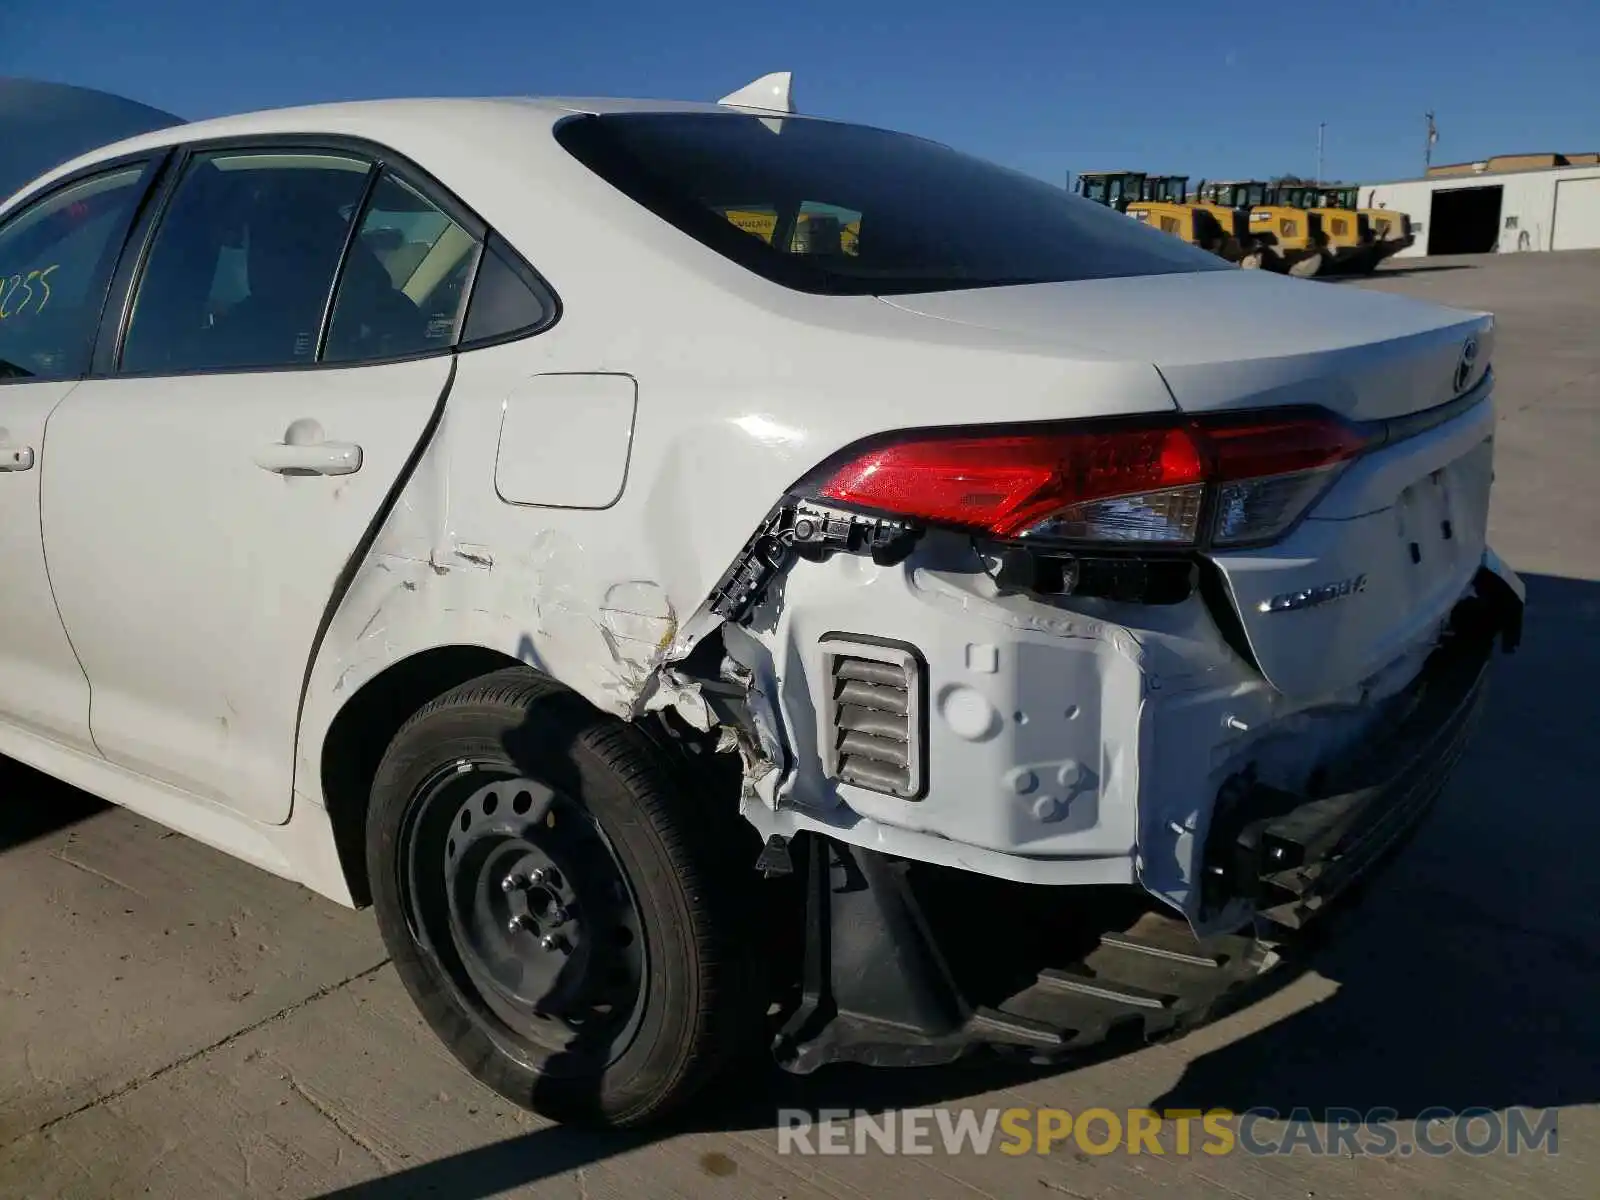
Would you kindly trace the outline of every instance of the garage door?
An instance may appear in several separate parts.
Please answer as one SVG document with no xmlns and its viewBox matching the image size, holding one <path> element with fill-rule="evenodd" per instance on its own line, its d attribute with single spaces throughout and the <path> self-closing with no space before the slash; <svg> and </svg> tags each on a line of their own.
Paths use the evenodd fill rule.
<svg viewBox="0 0 1600 1200">
<path fill-rule="evenodd" d="M 1558 250 L 1600 248 L 1600 177 L 1557 181 L 1555 215 L 1551 249 Z"/>
</svg>

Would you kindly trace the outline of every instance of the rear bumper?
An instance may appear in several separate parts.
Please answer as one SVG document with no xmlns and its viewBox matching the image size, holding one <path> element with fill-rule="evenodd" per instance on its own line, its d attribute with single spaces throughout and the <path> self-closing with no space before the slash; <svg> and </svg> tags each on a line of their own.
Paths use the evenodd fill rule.
<svg viewBox="0 0 1600 1200">
<path fill-rule="evenodd" d="M 1331 764 L 1316 795 L 1295 795 L 1233 779 L 1221 797 L 1204 846 L 1206 908 L 1235 915 L 1232 932 L 1199 937 L 1186 921 L 1156 910 L 1132 888 L 1105 905 L 1103 894 L 1014 885 L 898 859 L 813 834 L 801 852 L 808 889 L 804 995 L 773 1047 L 781 1065 L 801 1073 L 838 1060 L 885 1065 L 924 1065 L 952 1060 L 979 1046 L 1010 1048 L 1043 1062 L 1112 1040 L 1149 1041 L 1192 1027 L 1237 1003 L 1308 925 L 1349 896 L 1400 845 L 1435 801 L 1472 735 L 1496 638 L 1513 649 L 1521 629 L 1522 593 L 1520 582 L 1489 554 L 1471 595 L 1458 605 L 1443 641 L 1399 703 L 1406 709 L 1387 738 L 1355 760 Z"/>
<path fill-rule="evenodd" d="M 1468 743 L 1484 698 L 1492 641 L 1480 630 L 1452 633 L 1401 702 L 1409 711 L 1381 742 L 1367 748 L 1358 759 L 1340 764 L 1315 795 L 1299 795 L 1237 779 L 1225 784 L 1218 797 L 1204 859 L 1206 908 L 1214 910 L 1242 897 L 1262 921 L 1291 930 L 1302 927 L 1365 875 L 1414 827 L 1435 801 Z M 1508 613 L 1508 630 L 1517 618 Z"/>
</svg>

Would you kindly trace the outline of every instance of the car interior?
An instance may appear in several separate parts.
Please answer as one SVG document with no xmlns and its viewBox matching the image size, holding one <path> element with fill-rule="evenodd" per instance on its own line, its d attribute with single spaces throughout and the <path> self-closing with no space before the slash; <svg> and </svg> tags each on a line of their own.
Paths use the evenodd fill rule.
<svg viewBox="0 0 1600 1200">
<path fill-rule="evenodd" d="M 289 165 L 278 155 L 267 166 L 225 170 L 212 161 L 198 160 L 178 191 L 158 233 L 140 290 L 122 359 L 123 370 L 150 372 L 288 365 L 317 361 L 316 340 L 329 290 L 366 182 L 364 173 L 343 167 Z M 477 242 L 443 217 L 433 243 L 413 241 L 375 207 L 363 215 L 364 230 L 348 247 L 323 362 L 393 358 L 448 344 Z M 406 287 L 429 262 L 435 263 L 426 290 Z M 448 229 L 459 235 L 441 247 Z"/>
</svg>

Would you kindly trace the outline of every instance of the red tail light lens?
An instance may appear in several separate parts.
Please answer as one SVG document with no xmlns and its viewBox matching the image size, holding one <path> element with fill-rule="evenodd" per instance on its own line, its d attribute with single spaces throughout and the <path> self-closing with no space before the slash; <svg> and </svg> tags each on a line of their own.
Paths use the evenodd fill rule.
<svg viewBox="0 0 1600 1200">
<path fill-rule="evenodd" d="M 1212 449 L 1218 479 L 1227 480 L 1250 479 L 1315 469 L 1346 461 L 1361 453 L 1367 441 L 1359 432 L 1329 414 L 1305 414 L 1207 421 L 1199 426 Z"/>
<path fill-rule="evenodd" d="M 853 455 L 823 473 L 819 498 L 937 524 L 980 531 L 999 538 L 1190 545 L 1201 541 L 1200 522 L 1208 487 L 1218 492 L 1216 540 L 1237 543 L 1277 536 L 1303 512 L 1342 465 L 1362 450 L 1361 435 L 1327 413 L 1205 420 L 1181 419 L 1164 424 L 1076 429 L 1057 427 L 1014 433 L 917 434 Z"/>
<path fill-rule="evenodd" d="M 1220 546 L 1259 545 L 1275 540 L 1294 524 L 1326 490 L 1348 462 L 1362 452 L 1366 442 L 1359 432 L 1328 414 L 1300 415 L 1214 423 L 1207 431 L 1213 451 L 1218 489 L 1216 512 L 1212 526 L 1213 544 Z"/>
</svg>

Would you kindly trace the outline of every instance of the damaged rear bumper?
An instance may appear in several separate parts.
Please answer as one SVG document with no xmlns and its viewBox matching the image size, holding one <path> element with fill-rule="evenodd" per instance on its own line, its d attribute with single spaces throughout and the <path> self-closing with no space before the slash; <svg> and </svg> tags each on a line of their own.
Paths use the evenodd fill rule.
<svg viewBox="0 0 1600 1200">
<path fill-rule="evenodd" d="M 1239 916 L 1225 932 L 1198 936 L 1187 920 L 1158 909 L 1135 888 L 1108 889 L 1121 897 L 1005 883 L 888 856 L 816 834 L 796 843 L 807 884 L 805 966 L 802 998 L 773 1047 L 780 1064 L 801 1074 L 838 1060 L 891 1066 L 948 1062 L 978 1047 L 1008 1048 L 1043 1062 L 1107 1042 L 1151 1041 L 1202 1023 L 1251 993 L 1250 986 L 1285 956 L 1303 930 L 1372 876 L 1430 809 L 1467 744 L 1483 701 L 1489 661 L 1497 638 L 1510 650 L 1520 635 L 1523 595 L 1520 582 L 1490 554 L 1470 596 L 1457 605 L 1444 638 L 1404 697 L 1405 712 L 1384 740 L 1355 760 L 1331 765 L 1315 795 L 1292 794 L 1266 786 L 1233 786 L 1219 799 L 1204 847 L 1206 906 Z M 1047 933 L 1018 940 L 1009 934 L 1040 929 Z"/>
<path fill-rule="evenodd" d="M 1406 698 L 1410 712 L 1388 736 L 1354 760 L 1336 765 L 1316 795 L 1299 795 L 1265 785 L 1226 786 L 1215 807 L 1205 859 L 1207 908 L 1215 908 L 1237 897 L 1248 901 L 1258 919 L 1291 930 L 1300 928 L 1364 876 L 1414 827 L 1439 795 L 1468 743 L 1483 703 L 1493 637 L 1464 612 L 1455 620 L 1458 628 L 1436 652 Z M 1508 610 L 1503 636 L 1514 645 L 1515 610 Z"/>
</svg>

